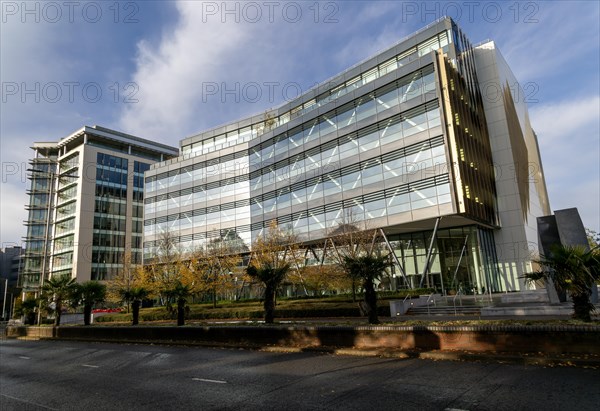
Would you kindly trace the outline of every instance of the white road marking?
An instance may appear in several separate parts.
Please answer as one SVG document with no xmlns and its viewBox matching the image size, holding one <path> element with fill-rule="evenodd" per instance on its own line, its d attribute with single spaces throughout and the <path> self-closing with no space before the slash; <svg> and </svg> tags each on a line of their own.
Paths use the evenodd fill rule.
<svg viewBox="0 0 600 411">
<path fill-rule="evenodd" d="M 218 380 L 207 379 L 197 378 L 192 378 L 193 381 L 209 382 L 210 383 L 226 384 L 227 383 L 226 381 Z"/>
<path fill-rule="evenodd" d="M 99 368 L 99 366 L 95 365 L 82 364 L 83 367 L 95 368 Z"/>
<path fill-rule="evenodd" d="M 25 356 L 19 356 L 19 358 L 28 360 L 32 358 Z"/>
</svg>

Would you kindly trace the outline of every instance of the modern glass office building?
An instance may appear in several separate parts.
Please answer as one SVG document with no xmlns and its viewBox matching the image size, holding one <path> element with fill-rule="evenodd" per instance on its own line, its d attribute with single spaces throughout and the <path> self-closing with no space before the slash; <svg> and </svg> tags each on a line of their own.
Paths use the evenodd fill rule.
<svg viewBox="0 0 600 411">
<path fill-rule="evenodd" d="M 350 216 L 353 221 L 367 221 L 369 228 L 376 228 L 397 257 L 390 273 L 390 287 L 435 287 L 444 293 L 457 288 L 476 293 L 520 289 L 519 275 L 531 268 L 531 252 L 535 216 L 547 214 L 547 197 L 540 165 L 535 184 L 519 173 L 522 157 L 540 164 L 535 137 L 528 122 L 523 123 L 507 88 L 502 87 L 498 101 L 487 101 L 481 90 L 482 71 L 487 81 L 498 81 L 497 51 L 492 45 L 473 47 L 453 20 L 444 17 L 407 38 L 387 50 L 355 66 L 295 99 L 265 114 L 237 121 L 181 140 L 179 157 L 153 164 L 145 174 L 144 253 L 148 260 L 156 254 L 161 237 L 166 231 L 185 253 L 214 238 L 242 240 L 248 246 L 273 222 L 294 232 L 315 258 L 322 254 L 326 237 Z M 527 254 L 510 256 L 503 249 L 509 238 L 512 244 L 524 242 Z M 499 176 L 497 156 L 508 168 Z M 521 221 L 509 220 L 519 206 Z M 527 203 L 515 203 L 526 191 Z M 505 225 L 512 228 L 509 234 L 503 233 Z M 530 154 L 522 154 L 525 145 Z"/>
<path fill-rule="evenodd" d="M 51 276 L 68 275 L 80 281 L 93 280 L 105 280 L 123 268 L 124 262 L 141 263 L 142 257 L 143 197 L 144 173 L 152 163 L 178 155 L 178 149 L 97 126 L 91 127 L 86 126 L 57 142 L 35 143 L 32 148 L 36 156 L 29 162 L 28 177 L 30 181 L 27 228 L 27 235 L 24 240 L 26 247 L 23 269 L 19 281 L 24 293 L 39 291 L 42 280 Z"/>
</svg>

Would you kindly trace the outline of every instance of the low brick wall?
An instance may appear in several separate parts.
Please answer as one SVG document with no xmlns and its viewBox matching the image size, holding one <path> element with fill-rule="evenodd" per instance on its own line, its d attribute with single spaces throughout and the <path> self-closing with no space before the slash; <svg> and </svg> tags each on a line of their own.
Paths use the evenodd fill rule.
<svg viewBox="0 0 600 411">
<path fill-rule="evenodd" d="M 7 327 L 7 338 L 25 337 L 91 341 L 176 343 L 223 344 L 255 346 L 332 347 L 338 348 L 424 350 L 461 350 L 477 352 L 536 353 L 583 353 L 600 355 L 600 327 L 594 326 L 514 326 L 425 326 L 405 327 L 397 326 L 331 327 L 235 326 L 185 327 L 120 326 L 116 327 L 95 326 L 39 327 Z"/>
<path fill-rule="evenodd" d="M 40 338 L 55 338 L 58 328 L 53 327 L 38 327 L 30 326 L 32 327 L 20 326 L 8 326 L 6 329 L 6 338 L 29 338 L 33 339 Z"/>
</svg>

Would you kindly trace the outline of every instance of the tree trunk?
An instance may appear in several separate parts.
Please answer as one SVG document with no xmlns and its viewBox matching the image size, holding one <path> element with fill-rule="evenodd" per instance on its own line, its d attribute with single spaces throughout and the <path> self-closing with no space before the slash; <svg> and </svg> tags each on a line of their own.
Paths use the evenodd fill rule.
<svg viewBox="0 0 600 411">
<path fill-rule="evenodd" d="M 140 300 L 134 300 L 132 303 L 132 325 L 134 325 L 134 326 L 139 324 L 139 314 L 141 302 Z"/>
<path fill-rule="evenodd" d="M 181 326 L 185 325 L 185 303 L 186 303 L 185 299 L 183 299 L 179 298 L 177 302 L 177 326 Z"/>
<path fill-rule="evenodd" d="M 353 303 L 356 302 L 356 282 L 353 278 L 352 280 L 352 299 Z"/>
<path fill-rule="evenodd" d="M 239 290 L 236 291 L 235 301 L 237 301 L 241 299 L 243 289 L 245 285 L 245 280 L 243 280 L 241 285 L 239 289 Z"/>
<path fill-rule="evenodd" d="M 265 291 L 264 309 L 265 313 L 265 317 L 264 319 L 266 324 L 272 324 L 274 321 L 275 297 L 275 289 L 272 285 L 267 285 Z"/>
<path fill-rule="evenodd" d="M 590 293 L 580 293 L 582 294 L 573 295 L 571 296 L 573 301 L 574 311 L 573 318 L 587 322 L 591 322 L 591 310 L 593 309 L 593 305 L 590 302 Z"/>
<path fill-rule="evenodd" d="M 377 295 L 374 286 L 373 279 L 369 278 L 364 281 L 365 299 L 365 303 L 368 309 L 368 320 L 370 324 L 379 324 L 378 316 L 377 311 Z"/>
<path fill-rule="evenodd" d="M 55 317 L 55 321 L 54 325 L 57 327 L 60 326 L 61 314 L 62 308 L 60 304 L 58 303 L 56 304 Z"/>
<path fill-rule="evenodd" d="M 88 304 L 84 305 L 84 325 L 88 326 L 89 325 L 91 324 L 92 306 L 91 304 Z"/>
<path fill-rule="evenodd" d="M 213 303 L 213 308 L 217 308 L 217 294 L 216 287 L 214 287 L 212 291 Z"/>
</svg>

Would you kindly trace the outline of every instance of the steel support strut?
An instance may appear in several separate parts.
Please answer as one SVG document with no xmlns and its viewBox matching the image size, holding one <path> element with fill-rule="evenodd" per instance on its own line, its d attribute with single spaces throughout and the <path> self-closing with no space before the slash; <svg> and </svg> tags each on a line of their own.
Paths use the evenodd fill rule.
<svg viewBox="0 0 600 411">
<path fill-rule="evenodd" d="M 439 227 L 439 223 L 442 217 L 437 217 L 432 236 L 429 247 L 427 253 L 426 261 L 424 269 L 421 278 L 419 287 L 422 288 L 425 277 L 428 273 L 434 246 L 438 228 Z"/>
<path fill-rule="evenodd" d="M 380 229 L 380 233 L 382 236 L 387 246 L 395 261 L 395 262 L 399 268 L 401 274 L 404 279 L 406 284 L 410 286 L 404 270 L 395 252 L 391 246 L 388 239 L 383 230 L 384 229 Z"/>
</svg>

